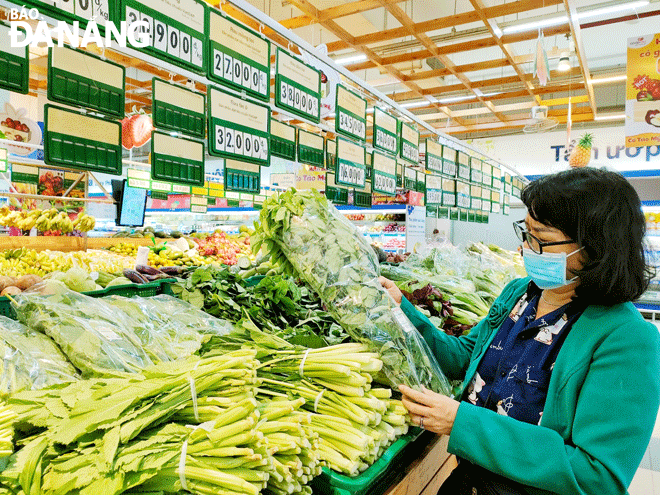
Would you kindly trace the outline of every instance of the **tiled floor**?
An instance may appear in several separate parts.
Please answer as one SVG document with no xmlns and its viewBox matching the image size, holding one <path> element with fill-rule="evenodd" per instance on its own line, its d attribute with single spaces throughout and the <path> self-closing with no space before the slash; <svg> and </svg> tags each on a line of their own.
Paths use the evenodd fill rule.
<svg viewBox="0 0 660 495">
<path fill-rule="evenodd" d="M 640 466 L 629 488 L 629 495 L 660 495 L 660 412 L 659 412 L 649 446 Z M 656 321 L 655 324 L 660 328 L 660 321 Z"/>
</svg>

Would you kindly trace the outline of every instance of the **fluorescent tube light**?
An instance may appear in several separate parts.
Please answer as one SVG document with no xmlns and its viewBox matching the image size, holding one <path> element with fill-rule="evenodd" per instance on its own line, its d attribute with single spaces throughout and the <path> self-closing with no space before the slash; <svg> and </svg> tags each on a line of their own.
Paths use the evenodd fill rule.
<svg viewBox="0 0 660 495">
<path fill-rule="evenodd" d="M 631 10 L 645 6 L 649 4 L 648 0 L 633 1 L 635 2 L 624 3 L 587 11 L 582 12 L 578 12 L 576 17 L 580 19 L 599 16 L 622 11 Z"/>
<path fill-rule="evenodd" d="M 625 120 L 626 117 L 625 114 L 610 114 L 608 115 L 597 115 L 595 118 L 596 121 L 600 121 L 619 120 Z"/>
<path fill-rule="evenodd" d="M 429 105 L 430 103 L 431 102 L 425 100 L 423 101 L 405 103 L 401 104 L 402 109 L 403 108 L 413 108 L 425 106 Z"/>
<path fill-rule="evenodd" d="M 334 61 L 338 64 L 343 65 L 365 61 L 367 60 L 367 56 L 363 54 L 352 56 L 341 58 L 335 59 Z"/>
<path fill-rule="evenodd" d="M 537 29 L 547 27 L 559 25 L 563 24 L 568 23 L 568 16 L 561 16 L 559 17 L 554 17 L 531 22 L 520 24 L 507 26 L 502 29 L 502 33 L 507 34 L 518 33 Z"/>
<path fill-rule="evenodd" d="M 591 82 L 593 83 L 591 84 L 602 84 L 612 82 L 624 81 L 627 79 L 627 75 L 617 75 L 619 76 L 614 76 L 599 78 L 592 78 Z"/>
</svg>

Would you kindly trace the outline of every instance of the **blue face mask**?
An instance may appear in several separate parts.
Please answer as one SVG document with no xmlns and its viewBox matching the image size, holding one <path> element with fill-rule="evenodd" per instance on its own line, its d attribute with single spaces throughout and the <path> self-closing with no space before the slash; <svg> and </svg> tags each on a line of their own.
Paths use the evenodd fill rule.
<svg viewBox="0 0 660 495">
<path fill-rule="evenodd" d="M 534 283 L 541 289 L 553 289 L 568 285 L 575 281 L 578 277 L 567 280 L 566 278 L 567 258 L 578 252 L 584 248 L 580 248 L 568 254 L 564 252 L 560 253 L 548 253 L 538 254 L 529 249 L 523 248 L 523 259 L 525 268 Z"/>
</svg>

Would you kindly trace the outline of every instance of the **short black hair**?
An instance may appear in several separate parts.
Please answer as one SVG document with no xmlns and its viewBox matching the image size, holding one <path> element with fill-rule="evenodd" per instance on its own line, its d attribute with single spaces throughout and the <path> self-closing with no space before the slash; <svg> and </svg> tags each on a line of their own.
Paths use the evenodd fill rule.
<svg viewBox="0 0 660 495">
<path fill-rule="evenodd" d="M 521 198 L 532 218 L 545 225 L 558 229 L 584 249 L 586 261 L 582 269 L 574 273 L 581 278 L 574 298 L 588 304 L 594 304 L 607 306 L 636 300 L 646 291 L 654 272 L 645 260 L 644 241 L 646 226 L 639 197 L 630 183 L 621 175 L 615 172 L 587 167 L 569 170 L 546 176 L 532 182 L 523 189 Z"/>
</svg>

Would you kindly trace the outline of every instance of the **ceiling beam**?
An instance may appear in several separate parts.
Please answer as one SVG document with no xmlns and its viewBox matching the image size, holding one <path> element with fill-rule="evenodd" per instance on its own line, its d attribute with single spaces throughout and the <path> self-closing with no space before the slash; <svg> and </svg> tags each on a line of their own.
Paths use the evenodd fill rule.
<svg viewBox="0 0 660 495">
<path fill-rule="evenodd" d="M 455 66 L 456 71 L 464 72 L 470 72 L 504 67 L 510 65 L 509 61 L 505 59 L 498 59 L 477 63 L 473 63 Z M 411 81 L 423 80 L 438 77 L 444 77 L 452 74 L 450 70 L 445 68 L 446 69 L 439 69 L 420 72 L 417 72 L 413 74 L 406 75 L 404 80 Z"/>
<path fill-rule="evenodd" d="M 583 74 L 584 82 L 585 87 L 589 96 L 589 104 L 595 117 L 597 113 L 597 109 L 593 87 L 592 85 L 590 72 L 588 68 L 586 55 L 582 39 L 580 23 L 577 14 L 577 8 L 575 4 L 575 0 L 563 0 L 565 9 L 568 15 L 571 32 L 575 45 L 575 49 L 579 64 Z"/>
<path fill-rule="evenodd" d="M 336 19 L 347 16 L 360 13 L 382 7 L 380 0 L 359 0 L 356 1 L 327 8 L 319 11 L 319 18 L 308 15 L 304 15 L 279 21 L 285 28 L 294 29 L 317 23 L 320 21 Z M 389 3 L 400 3 L 408 0 L 385 0 Z"/>
<path fill-rule="evenodd" d="M 474 93 L 477 98 L 501 121 L 505 121 L 506 117 L 501 113 L 496 111 L 490 102 L 485 101 L 477 91 L 473 87 L 469 79 L 461 72 L 456 69 L 456 65 L 446 56 L 438 53 L 438 49 L 434 42 L 424 33 L 414 31 L 414 23 L 407 13 L 401 9 L 398 5 L 387 5 L 383 0 L 383 6 L 405 27 L 409 30 L 410 34 L 416 37 L 433 55 L 441 63 L 456 77 L 457 77 L 466 88 Z"/>
<path fill-rule="evenodd" d="M 536 98 L 532 90 L 534 87 L 530 80 L 527 79 L 525 73 L 515 61 L 515 55 L 510 45 L 505 45 L 501 40 L 499 35 L 495 31 L 491 22 L 484 12 L 486 8 L 482 0 L 470 0 L 471 4 L 494 39 L 515 71 L 518 76 L 525 86 L 532 98 Z"/>
<path fill-rule="evenodd" d="M 366 46 L 357 46 L 356 44 L 355 49 L 365 54 L 370 61 L 376 66 L 380 67 L 394 77 L 400 80 L 403 78 L 403 74 L 395 68 L 388 65 L 384 65 L 381 57 Z M 333 20 L 319 20 L 321 25 L 346 42 L 352 45 L 354 37 Z M 306 14 L 314 17 L 318 20 L 318 16 L 320 11 L 307 0 L 289 0 L 294 6 Z M 413 93 L 420 97 L 423 97 L 422 90 L 416 83 L 412 82 L 403 82 Z M 446 113 L 447 116 L 451 118 L 451 113 L 448 107 L 442 107 L 439 105 L 433 105 L 440 111 Z"/>
<path fill-rule="evenodd" d="M 441 130 L 445 133 L 450 134 L 468 134 L 482 131 L 509 130 L 522 128 L 530 123 L 529 120 L 522 119 L 509 121 L 506 125 L 496 121 L 488 123 L 482 123 L 469 126 L 460 126 L 446 127 L 440 124 L 434 127 Z M 574 122 L 587 122 L 593 120 L 593 115 L 589 109 L 589 113 L 580 114 L 576 114 L 573 111 L 572 120 Z M 557 120 L 559 124 L 565 124 L 568 117 L 564 115 L 552 117 Z"/>
<path fill-rule="evenodd" d="M 507 15 L 513 15 L 545 7 L 561 4 L 562 0 L 520 0 L 484 9 L 485 14 L 489 19 Z M 414 33 L 424 33 L 471 23 L 479 22 L 480 18 L 475 11 L 467 12 L 413 24 Z M 403 26 L 388 30 L 356 37 L 355 44 L 362 45 L 389 41 L 410 35 L 408 29 Z M 344 41 L 328 43 L 328 52 L 331 53 L 336 51 L 351 48 Z"/>
<path fill-rule="evenodd" d="M 460 43 L 446 45 L 438 47 L 439 53 L 446 55 L 496 46 L 497 42 L 490 35 L 489 37 Z M 407 62 L 429 58 L 434 55 L 428 49 L 424 49 L 413 52 L 383 58 L 384 64 L 394 64 Z M 522 33 L 502 36 L 501 41 L 507 44 L 535 39 L 539 36 L 537 32 Z M 571 31 L 568 25 L 553 28 L 549 28 L 544 31 L 546 37 L 565 34 Z M 375 66 L 372 62 L 368 61 L 345 66 L 347 69 L 352 71 L 369 69 Z"/>
</svg>

